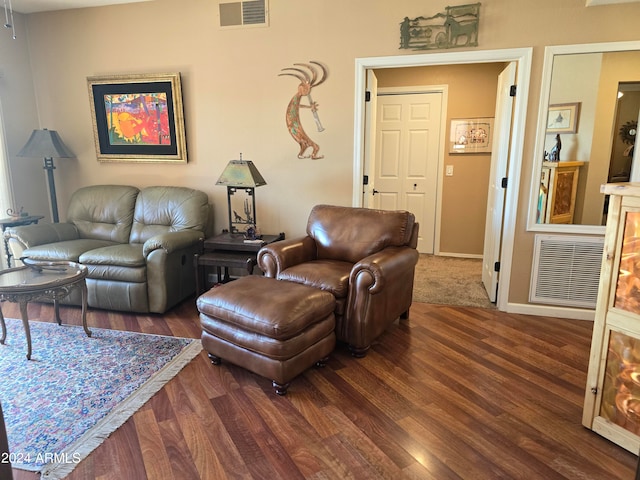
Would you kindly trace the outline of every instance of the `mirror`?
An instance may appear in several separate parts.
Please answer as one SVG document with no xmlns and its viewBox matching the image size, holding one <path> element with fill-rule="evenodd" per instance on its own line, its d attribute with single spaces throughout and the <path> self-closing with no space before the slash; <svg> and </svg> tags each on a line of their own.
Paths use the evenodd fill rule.
<svg viewBox="0 0 640 480">
<path fill-rule="evenodd" d="M 611 182 L 628 181 L 640 181 L 640 156 L 635 148 L 638 136 L 634 134 L 640 112 L 640 42 L 619 42 L 615 43 L 555 46 L 546 48 L 542 79 L 541 94 L 533 169 L 528 226 L 528 231 L 603 234 L 606 220 L 607 200 L 600 192 L 600 185 Z"/>
</svg>

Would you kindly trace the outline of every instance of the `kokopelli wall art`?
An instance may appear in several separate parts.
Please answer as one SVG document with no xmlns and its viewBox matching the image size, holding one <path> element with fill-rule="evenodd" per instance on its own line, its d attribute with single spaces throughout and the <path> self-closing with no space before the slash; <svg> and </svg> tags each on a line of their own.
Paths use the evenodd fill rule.
<svg viewBox="0 0 640 480">
<path fill-rule="evenodd" d="M 324 131 L 318 112 L 318 103 L 313 100 L 311 94 L 312 89 L 325 81 L 328 75 L 326 67 L 317 61 L 311 61 L 308 63 L 295 63 L 293 67 L 283 68 L 279 76 L 291 76 L 297 78 L 300 82 L 297 87 L 297 91 L 291 99 L 287 107 L 286 114 L 286 124 L 289 132 L 300 147 L 298 158 L 320 159 L 324 156 L 319 154 L 320 147 L 308 136 L 303 127 L 300 116 L 300 108 L 310 108 L 318 132 Z M 308 104 L 304 104 L 305 96 Z"/>
</svg>

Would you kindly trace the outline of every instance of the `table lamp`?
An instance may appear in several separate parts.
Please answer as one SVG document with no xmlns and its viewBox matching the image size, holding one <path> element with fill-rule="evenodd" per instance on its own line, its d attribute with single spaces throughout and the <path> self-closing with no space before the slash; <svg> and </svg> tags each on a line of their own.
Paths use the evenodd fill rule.
<svg viewBox="0 0 640 480">
<path fill-rule="evenodd" d="M 230 160 L 215 185 L 222 185 L 227 186 L 229 230 L 230 233 L 240 233 L 239 227 L 243 229 L 245 234 L 250 238 L 255 237 L 256 219 L 255 187 L 266 185 L 266 182 L 252 161 L 246 160 L 242 160 L 242 154 L 240 154 L 240 160 Z M 234 195 L 239 192 L 243 192 L 245 195 L 242 200 Z"/>
<path fill-rule="evenodd" d="M 52 217 L 53 223 L 58 223 L 59 221 L 53 170 L 56 168 L 53 162 L 53 158 L 74 158 L 75 156 L 66 146 L 56 131 L 52 130 L 43 129 L 41 130 L 34 130 L 26 144 L 17 155 L 19 157 L 30 157 L 35 158 L 40 157 L 44 159 L 44 164 L 43 169 L 47 170 L 47 175 L 51 206 Z"/>
</svg>

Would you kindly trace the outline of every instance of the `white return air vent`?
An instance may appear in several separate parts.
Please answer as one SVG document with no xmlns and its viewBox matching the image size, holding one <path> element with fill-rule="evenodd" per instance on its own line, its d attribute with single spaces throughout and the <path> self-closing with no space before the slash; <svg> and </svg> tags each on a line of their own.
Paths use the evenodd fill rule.
<svg viewBox="0 0 640 480">
<path fill-rule="evenodd" d="M 219 9 L 220 27 L 226 27 L 253 26 L 268 26 L 268 5 L 267 0 L 246 0 L 248 1 L 228 2 L 220 2 Z"/>
<path fill-rule="evenodd" d="M 529 299 L 533 303 L 539 303 L 586 308 L 595 308 L 597 298 L 604 239 L 599 237 L 564 236 L 559 235 L 536 235 L 535 239 L 532 274 Z"/>
</svg>

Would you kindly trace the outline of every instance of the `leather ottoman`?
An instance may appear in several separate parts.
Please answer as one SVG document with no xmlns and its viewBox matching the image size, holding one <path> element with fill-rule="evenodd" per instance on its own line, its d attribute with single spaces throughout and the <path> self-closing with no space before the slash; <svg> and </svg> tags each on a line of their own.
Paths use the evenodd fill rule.
<svg viewBox="0 0 640 480">
<path fill-rule="evenodd" d="M 275 393 L 285 396 L 290 381 L 312 365 L 323 366 L 335 345 L 335 298 L 331 293 L 305 285 L 259 276 L 250 275 L 213 288 L 198 298 L 197 303 L 202 330 L 202 345 L 215 365 L 223 359 L 272 380 Z"/>
</svg>

